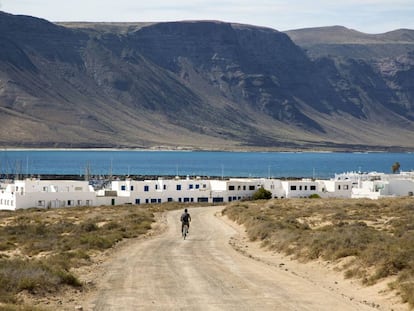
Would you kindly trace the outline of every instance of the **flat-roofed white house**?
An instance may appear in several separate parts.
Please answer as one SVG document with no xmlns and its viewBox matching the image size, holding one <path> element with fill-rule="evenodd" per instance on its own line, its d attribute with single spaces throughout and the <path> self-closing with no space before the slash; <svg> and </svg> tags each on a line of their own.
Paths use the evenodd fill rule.
<svg viewBox="0 0 414 311">
<path fill-rule="evenodd" d="M 123 203 L 137 204 L 150 203 L 181 202 L 185 203 L 198 202 L 218 203 L 244 199 L 249 197 L 261 186 L 261 182 L 256 179 L 208 180 L 199 178 L 191 179 L 187 177 L 186 179 L 175 178 L 173 179 L 165 179 L 137 181 L 128 179 L 120 181 L 112 181 L 111 190 L 117 193 L 118 198 L 128 198 L 127 202 L 122 199 Z"/>
<path fill-rule="evenodd" d="M 95 205 L 96 201 L 96 195 L 94 189 L 89 185 L 87 181 L 57 180 L 24 179 L 26 180 L 17 180 L 12 183 L 6 184 L 4 188 L 0 190 L 0 209 L 7 210 L 14 210 L 22 208 L 38 207 L 41 208 L 53 208 L 79 206 Z"/>
</svg>

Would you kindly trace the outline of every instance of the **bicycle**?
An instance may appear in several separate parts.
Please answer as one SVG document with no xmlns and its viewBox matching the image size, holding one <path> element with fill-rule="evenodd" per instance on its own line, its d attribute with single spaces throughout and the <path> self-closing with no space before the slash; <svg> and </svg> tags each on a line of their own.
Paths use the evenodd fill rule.
<svg viewBox="0 0 414 311">
<path fill-rule="evenodd" d="M 189 228 L 188 224 L 184 224 L 183 227 L 182 235 L 184 240 L 185 240 L 188 234 L 188 230 Z"/>
</svg>

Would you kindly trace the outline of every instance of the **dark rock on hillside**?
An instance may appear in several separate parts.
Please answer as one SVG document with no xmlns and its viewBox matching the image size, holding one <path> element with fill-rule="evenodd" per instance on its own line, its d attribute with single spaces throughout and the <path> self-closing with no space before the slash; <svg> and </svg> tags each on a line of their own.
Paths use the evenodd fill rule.
<svg viewBox="0 0 414 311">
<path fill-rule="evenodd" d="M 59 25 L 31 17 L 0 13 L 0 144 L 4 146 L 49 147 L 103 147 L 237 149 L 264 148 L 269 149 L 390 150 L 413 149 L 414 143 L 410 138 L 414 128 L 413 117 L 413 42 L 411 30 L 401 30 L 381 35 L 367 35 L 341 27 L 292 31 L 285 34 L 269 28 L 209 21 L 153 23 L 66 23 Z"/>
</svg>

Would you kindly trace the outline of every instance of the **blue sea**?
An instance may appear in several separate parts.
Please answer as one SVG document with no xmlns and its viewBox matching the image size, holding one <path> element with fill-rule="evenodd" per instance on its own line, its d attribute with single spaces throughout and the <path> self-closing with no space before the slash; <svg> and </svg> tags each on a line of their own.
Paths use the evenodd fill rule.
<svg viewBox="0 0 414 311">
<path fill-rule="evenodd" d="M 35 176 L 45 174 L 70 175 L 81 175 L 85 174 L 87 167 L 91 175 L 125 175 L 178 176 L 231 177 L 302 177 L 325 178 L 333 177 L 335 173 L 354 171 L 368 172 L 373 171 L 391 173 L 391 167 L 395 162 L 399 162 L 401 170 L 406 171 L 414 170 L 414 153 L 330 153 L 308 152 L 214 152 L 186 151 L 151 151 L 119 150 L 2 150 L 0 154 L 0 175 L 22 174 Z"/>
</svg>

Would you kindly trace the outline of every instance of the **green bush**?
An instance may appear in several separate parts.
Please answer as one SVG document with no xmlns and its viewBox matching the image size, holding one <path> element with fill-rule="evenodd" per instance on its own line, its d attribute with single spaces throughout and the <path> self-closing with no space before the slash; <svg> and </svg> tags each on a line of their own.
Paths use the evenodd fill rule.
<svg viewBox="0 0 414 311">
<path fill-rule="evenodd" d="M 262 187 L 261 186 L 252 196 L 252 200 L 268 200 L 272 198 L 272 194 L 271 192 L 267 190 Z"/>
</svg>

